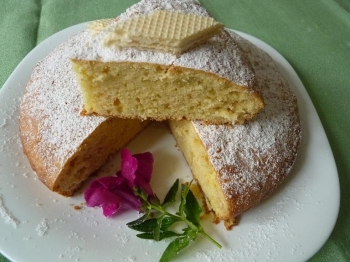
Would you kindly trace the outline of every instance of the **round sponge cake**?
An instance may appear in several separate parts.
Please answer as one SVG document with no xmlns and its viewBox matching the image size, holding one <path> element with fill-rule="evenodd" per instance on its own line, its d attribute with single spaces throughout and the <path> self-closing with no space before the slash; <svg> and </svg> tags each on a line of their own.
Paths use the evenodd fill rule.
<svg viewBox="0 0 350 262">
<path fill-rule="evenodd" d="M 243 50 L 254 70 L 256 87 L 262 94 L 266 106 L 254 119 L 242 125 L 211 125 L 197 121 L 168 121 L 169 125 L 194 175 L 206 197 L 209 208 L 213 210 L 219 219 L 227 221 L 228 228 L 236 216 L 259 203 L 279 186 L 290 171 L 295 161 L 301 137 L 301 133 L 297 101 L 288 84 L 277 69 L 272 59 L 264 52 L 231 31 L 230 38 Z M 96 116 L 81 116 L 80 112 L 83 105 L 83 101 L 69 58 L 74 57 L 92 36 L 90 32 L 85 31 L 68 40 L 52 52 L 35 67 L 23 98 L 20 111 L 20 127 L 23 149 L 39 178 L 52 190 L 67 196 L 72 195 L 94 170 L 103 164 L 109 156 L 123 146 L 147 125 L 147 122 L 130 119 L 108 118 Z M 158 0 L 142 1 L 143 3 L 158 3 Z M 138 74 L 137 70 L 128 74 Z"/>
</svg>

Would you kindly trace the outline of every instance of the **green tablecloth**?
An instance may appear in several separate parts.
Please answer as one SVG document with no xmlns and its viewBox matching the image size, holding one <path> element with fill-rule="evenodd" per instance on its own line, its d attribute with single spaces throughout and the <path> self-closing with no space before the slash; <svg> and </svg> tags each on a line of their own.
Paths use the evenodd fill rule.
<svg viewBox="0 0 350 262">
<path fill-rule="evenodd" d="M 333 151 L 338 169 L 341 188 L 341 208 L 336 226 L 330 238 L 321 250 L 310 261 L 350 261 L 350 211 L 347 202 L 350 197 L 349 191 L 350 185 L 350 118 L 348 114 L 350 110 L 350 0 L 293 0 L 266 0 L 262 1 L 250 0 L 201 0 L 200 2 L 206 7 L 215 18 L 230 28 L 245 32 L 259 38 L 274 47 L 291 63 L 303 82 L 316 108 L 325 129 Z M 117 16 L 138 0 L 24 0 L 1 0 L 0 9 L 0 87 L 2 86 L 15 67 L 32 48 L 46 38 L 60 30 L 78 23 L 97 19 Z M 8 261 L 0 255 L 0 262 Z"/>
</svg>

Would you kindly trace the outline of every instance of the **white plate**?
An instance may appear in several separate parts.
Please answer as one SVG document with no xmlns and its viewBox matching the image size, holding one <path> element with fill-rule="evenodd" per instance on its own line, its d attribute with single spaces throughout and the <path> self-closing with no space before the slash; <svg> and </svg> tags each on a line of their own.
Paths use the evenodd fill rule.
<svg viewBox="0 0 350 262">
<path fill-rule="evenodd" d="M 61 31 L 44 41 L 29 53 L 18 66 L 2 88 L 0 95 L 0 251 L 12 261 L 157 261 L 169 242 L 156 242 L 137 239 L 136 232 L 127 228 L 125 224 L 138 217 L 138 213 L 132 211 L 111 219 L 103 217 L 101 210 L 84 207 L 76 211 L 73 206 L 81 206 L 84 197 L 80 194 L 72 198 L 65 198 L 49 191 L 37 179 L 21 149 L 18 131 L 18 105 L 33 66 L 55 47 L 72 35 L 82 30 L 84 23 Z M 297 95 L 301 114 L 303 137 L 297 161 L 289 177 L 279 190 L 261 204 L 242 215 L 239 225 L 227 232 L 222 224 L 216 225 L 205 221 L 205 226 L 208 232 L 224 246 L 219 249 L 203 238 L 199 238 L 196 244 L 190 246 L 177 260 L 200 261 L 305 261 L 318 251 L 328 238 L 335 224 L 339 208 L 340 196 L 338 176 L 332 153 L 327 138 L 315 109 L 302 83 L 291 66 L 278 52 L 262 41 L 244 33 L 238 33 L 271 55 Z M 156 122 L 139 135 L 128 147 L 133 152 L 151 151 L 155 156 L 155 168 L 152 184 L 157 194 L 161 197 L 177 176 L 189 181 L 191 177 L 190 171 L 167 128 Z"/>
</svg>

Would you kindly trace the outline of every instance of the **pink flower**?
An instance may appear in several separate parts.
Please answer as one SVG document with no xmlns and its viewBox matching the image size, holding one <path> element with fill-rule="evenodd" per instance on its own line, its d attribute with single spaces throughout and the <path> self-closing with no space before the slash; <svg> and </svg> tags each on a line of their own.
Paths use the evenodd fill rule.
<svg viewBox="0 0 350 262">
<path fill-rule="evenodd" d="M 103 213 L 106 217 L 110 217 L 115 214 L 123 210 L 132 209 L 140 211 L 141 206 L 141 202 L 138 196 L 135 196 L 134 191 L 134 186 L 142 189 L 150 196 L 155 196 L 151 188 L 150 183 L 153 167 L 153 155 L 149 152 L 132 155 L 129 150 L 123 149 L 121 152 L 121 170 L 117 172 L 116 176 L 103 177 L 93 180 L 90 185 L 84 192 L 84 197 L 88 206 L 91 207 L 99 206 L 103 208 Z"/>
</svg>

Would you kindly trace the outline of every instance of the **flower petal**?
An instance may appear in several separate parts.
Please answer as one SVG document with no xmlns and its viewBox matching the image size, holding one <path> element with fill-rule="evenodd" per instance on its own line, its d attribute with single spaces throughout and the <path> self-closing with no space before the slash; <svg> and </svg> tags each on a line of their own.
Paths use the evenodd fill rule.
<svg viewBox="0 0 350 262">
<path fill-rule="evenodd" d="M 124 191 L 119 191 L 118 195 L 120 198 L 123 205 L 122 209 L 133 209 L 139 211 L 140 211 L 141 204 L 140 199 L 136 196 L 134 195 L 133 190 L 131 193 L 131 190 L 129 191 L 130 192 L 122 190 Z"/>
<path fill-rule="evenodd" d="M 138 166 L 138 162 L 137 159 L 132 156 L 130 151 L 127 149 L 122 149 L 121 154 L 121 173 L 123 177 L 127 180 L 130 188 L 132 188 L 136 185 L 134 185 L 134 181 L 136 176 L 135 172 L 136 172 Z"/>
<path fill-rule="evenodd" d="M 117 195 L 107 189 L 101 188 L 94 188 L 90 187 L 85 191 L 84 195 L 87 205 L 87 206 L 92 207 L 99 206 L 108 203 L 119 202 L 120 200 Z"/>
<path fill-rule="evenodd" d="M 144 189 L 147 193 L 149 195 L 154 195 L 154 194 L 149 183 L 150 183 L 151 177 L 153 170 L 153 162 L 154 160 L 152 155 L 149 151 L 145 153 L 139 154 L 134 155 L 138 162 L 138 167 L 136 171 L 135 184 L 138 187 Z"/>
<path fill-rule="evenodd" d="M 149 183 L 150 182 L 153 169 L 153 156 L 149 152 L 140 154 L 132 155 L 129 150 L 123 149 L 121 153 L 121 171 L 117 172 L 116 176 L 109 176 L 96 179 L 91 182 L 89 188 L 85 190 L 84 195 L 88 207 L 100 206 L 103 210 L 103 213 L 107 218 L 125 209 L 132 209 L 140 211 L 142 203 L 140 198 L 134 194 L 134 187 L 136 186 L 143 189 L 150 197 L 155 196 Z"/>
<path fill-rule="evenodd" d="M 137 169 L 135 173 L 136 173 L 136 177 L 137 177 L 141 176 L 146 183 L 148 183 L 150 182 L 153 170 L 153 161 L 154 163 L 153 155 L 149 152 L 144 152 L 146 153 L 136 154 L 135 153 L 134 158 L 136 158 L 138 163 Z"/>
<path fill-rule="evenodd" d="M 108 217 L 112 217 L 115 214 L 120 210 L 120 204 L 119 202 L 117 203 L 111 203 L 103 204 L 102 207 L 104 216 Z"/>
</svg>

